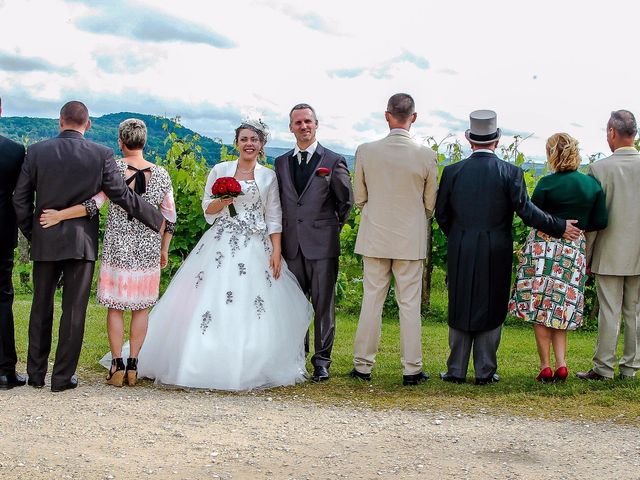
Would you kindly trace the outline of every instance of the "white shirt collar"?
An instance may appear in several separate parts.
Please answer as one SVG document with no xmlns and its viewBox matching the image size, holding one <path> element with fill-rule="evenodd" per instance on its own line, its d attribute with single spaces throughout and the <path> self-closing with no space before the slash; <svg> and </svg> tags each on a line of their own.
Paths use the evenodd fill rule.
<svg viewBox="0 0 640 480">
<path fill-rule="evenodd" d="M 488 153 L 495 154 L 495 152 L 490 149 L 477 149 L 472 152 L 474 153 Z"/>
<path fill-rule="evenodd" d="M 633 152 L 637 152 L 637 150 L 632 146 L 629 146 L 625 147 L 620 147 L 615 150 L 614 153 Z"/>
<path fill-rule="evenodd" d="M 401 128 L 393 128 L 392 130 L 391 128 L 389 134 L 399 134 L 407 136 L 410 136 L 410 134 L 408 130 Z"/>
<path fill-rule="evenodd" d="M 304 151 L 308 152 L 307 161 L 309 161 L 317 149 L 318 143 L 317 139 L 316 141 L 304 150 Z M 301 162 L 301 156 L 298 154 L 301 150 L 297 144 L 296 144 L 294 148 L 294 156 L 296 156 L 299 163 Z"/>
</svg>

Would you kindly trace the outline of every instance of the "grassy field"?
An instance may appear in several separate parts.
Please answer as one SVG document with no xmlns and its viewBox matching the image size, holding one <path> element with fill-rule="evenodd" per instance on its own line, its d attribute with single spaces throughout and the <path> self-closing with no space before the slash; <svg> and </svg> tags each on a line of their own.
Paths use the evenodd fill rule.
<svg viewBox="0 0 640 480">
<path fill-rule="evenodd" d="M 330 381 L 319 384 L 306 383 L 293 387 L 279 388 L 257 394 L 281 398 L 301 398 L 333 405 L 365 406 L 375 408 L 406 408 L 422 410 L 441 410 L 497 414 L 518 414 L 551 418 L 558 417 L 580 419 L 605 419 L 623 423 L 640 424 L 640 381 L 583 382 L 575 378 L 574 371 L 589 369 L 596 337 L 594 332 L 572 332 L 569 336 L 569 355 L 570 379 L 564 384 L 540 384 L 532 380 L 538 369 L 538 362 L 532 330 L 526 326 L 511 325 L 504 328 L 499 354 L 499 374 L 503 377 L 500 383 L 482 387 L 470 384 L 462 385 L 447 384 L 438 379 L 438 372 L 445 370 L 448 349 L 446 324 L 429 318 L 424 319 L 423 328 L 424 370 L 432 376 L 429 381 L 416 387 L 403 387 L 399 348 L 399 328 L 396 320 L 387 317 L 383 323 L 382 342 L 371 382 L 363 382 L 349 378 L 348 374 L 352 367 L 352 349 L 357 323 L 357 316 L 339 314 Z M 108 349 L 105 327 L 106 310 L 92 300 L 89 307 L 84 344 L 78 373 L 82 382 L 101 382 L 106 371 L 96 363 Z M 31 297 L 25 294 L 17 296 L 15 304 L 17 345 L 20 359 L 19 370 L 24 372 L 27 343 L 27 328 Z M 436 291 L 434 309 L 442 313 L 444 297 L 440 291 Z M 142 382 L 140 388 L 156 388 L 149 382 Z M 473 373 L 470 367 L 469 380 L 473 380 Z M 56 309 L 56 318 L 60 314 L 59 305 Z"/>
</svg>

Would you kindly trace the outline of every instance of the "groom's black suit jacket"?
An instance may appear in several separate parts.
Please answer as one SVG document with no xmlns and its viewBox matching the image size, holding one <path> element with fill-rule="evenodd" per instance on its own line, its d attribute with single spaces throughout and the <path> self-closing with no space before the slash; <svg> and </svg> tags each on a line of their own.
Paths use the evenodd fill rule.
<svg viewBox="0 0 640 480">
<path fill-rule="evenodd" d="M 13 259 L 13 250 L 16 246 L 17 240 L 17 227 L 14 209 L 12 203 L 12 197 L 24 158 L 25 154 L 25 150 L 22 145 L 4 137 L 0 136 L 0 259 Z"/>
<path fill-rule="evenodd" d="M 163 220 L 162 214 L 127 187 L 114 161 L 112 149 L 87 140 L 77 131 L 65 130 L 56 137 L 29 146 L 15 191 L 13 200 L 19 228 L 31 242 L 31 258 L 35 261 L 55 261 L 73 259 L 95 261 L 97 257 L 99 220 L 97 215 L 92 218 L 85 217 L 67 220 L 47 229 L 40 227 L 39 218 L 44 208 L 61 209 L 81 203 L 102 190 L 113 201 L 153 230 L 159 231 Z"/>
</svg>

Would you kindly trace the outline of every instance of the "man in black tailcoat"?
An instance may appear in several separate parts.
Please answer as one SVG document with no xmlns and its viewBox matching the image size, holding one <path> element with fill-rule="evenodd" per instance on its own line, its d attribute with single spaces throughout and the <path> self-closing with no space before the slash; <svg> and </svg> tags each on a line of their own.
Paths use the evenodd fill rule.
<svg viewBox="0 0 640 480">
<path fill-rule="evenodd" d="M 8 389 L 25 385 L 27 380 L 16 372 L 17 355 L 16 351 L 13 313 L 12 309 L 14 295 L 12 277 L 14 250 L 17 244 L 17 226 L 12 201 L 12 197 L 25 155 L 25 150 L 23 146 L 0 135 L 0 389 Z M 2 112 L 2 105 L 0 100 L 0 116 Z"/>
<path fill-rule="evenodd" d="M 290 111 L 290 129 L 296 138 L 295 148 L 276 159 L 275 164 L 283 216 L 282 253 L 290 270 L 296 277 L 302 289 L 310 298 L 315 312 L 314 329 L 314 354 L 311 359 L 314 369 L 311 379 L 316 382 L 328 380 L 332 349 L 335 333 L 335 288 L 338 272 L 338 261 L 340 253 L 340 230 L 347 220 L 353 203 L 353 196 L 349 172 L 344 157 L 320 145 L 316 139 L 317 119 L 314 109 L 306 104 L 298 104 Z M 305 344 L 308 351 L 308 338 Z"/>
<path fill-rule="evenodd" d="M 450 356 L 447 363 L 448 370 L 440 376 L 446 382 L 465 383 L 470 353 L 473 348 L 475 384 L 482 385 L 498 381 L 496 353 L 499 345 L 502 325 L 506 317 L 511 283 L 513 251 L 512 225 L 514 212 L 529 226 L 536 228 L 554 237 L 577 238 L 581 230 L 573 225 L 575 220 L 565 220 L 554 217 L 537 208 L 529 199 L 522 169 L 502 160 L 494 152 L 500 137 L 495 111 L 480 110 L 470 113 L 470 128 L 465 134 L 474 152 L 469 158 L 448 166 L 443 171 L 436 203 L 435 217 L 448 239 L 448 312 Z"/>
<path fill-rule="evenodd" d="M 163 218 L 159 210 L 146 202 L 127 187 L 114 161 L 111 149 L 84 139 L 84 133 L 91 125 L 86 105 L 73 100 L 63 106 L 60 113 L 60 133 L 57 137 L 29 146 L 13 199 L 19 228 L 31 243 L 34 291 L 29 326 L 29 345 L 27 363 L 28 383 L 38 389 L 44 386 L 52 337 L 54 296 L 58 279 L 63 275 L 62 309 L 57 350 L 51 378 L 51 390 L 55 392 L 77 387 L 75 373 L 82 345 L 86 312 L 98 246 L 99 217 L 95 215 L 64 221 L 51 228 L 43 229 L 38 221 L 43 209 L 61 209 L 87 201 L 101 190 L 115 203 L 153 230 L 159 231 L 163 225 Z"/>
</svg>

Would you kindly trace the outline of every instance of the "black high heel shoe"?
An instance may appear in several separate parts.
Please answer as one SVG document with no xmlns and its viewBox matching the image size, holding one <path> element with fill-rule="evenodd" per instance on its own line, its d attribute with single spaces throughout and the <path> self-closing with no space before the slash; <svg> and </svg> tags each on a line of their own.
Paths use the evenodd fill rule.
<svg viewBox="0 0 640 480">
<path fill-rule="evenodd" d="M 108 384 L 118 387 L 122 387 L 124 382 L 125 372 L 125 366 L 122 358 L 113 358 L 111 362 L 111 368 L 108 376 L 106 380 Z M 115 370 L 113 369 L 115 366 Z"/>
<path fill-rule="evenodd" d="M 127 361 L 126 372 L 126 376 L 127 382 L 129 386 L 135 386 L 137 381 L 137 368 L 138 358 L 128 358 Z"/>
</svg>

